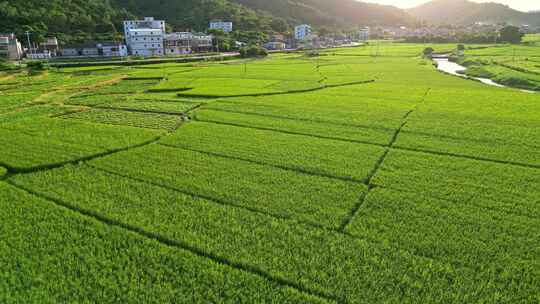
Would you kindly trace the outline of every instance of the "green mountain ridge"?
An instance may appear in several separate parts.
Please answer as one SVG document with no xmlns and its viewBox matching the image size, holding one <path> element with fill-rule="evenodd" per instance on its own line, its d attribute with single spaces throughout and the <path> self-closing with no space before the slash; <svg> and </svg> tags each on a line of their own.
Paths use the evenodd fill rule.
<svg viewBox="0 0 540 304">
<path fill-rule="evenodd" d="M 274 0 L 270 1 L 266 0 L 232 0 L 248 7 L 269 12 L 277 16 L 285 16 L 286 19 L 301 22 L 305 22 L 317 25 L 330 25 L 348 26 L 371 25 L 409 25 L 414 23 L 416 20 L 404 11 L 396 7 L 368 3 L 352 0 L 336 0 L 332 1 L 324 0 Z"/>
<path fill-rule="evenodd" d="M 516 25 L 527 24 L 533 26 L 540 26 L 540 12 L 524 12 L 513 9 L 508 6 L 502 4 L 490 2 L 491 3 L 478 3 L 466 0 L 435 0 L 406 11 L 417 18 L 431 23 L 462 24 L 471 24 L 477 22 L 500 23 L 508 23 Z"/>
</svg>

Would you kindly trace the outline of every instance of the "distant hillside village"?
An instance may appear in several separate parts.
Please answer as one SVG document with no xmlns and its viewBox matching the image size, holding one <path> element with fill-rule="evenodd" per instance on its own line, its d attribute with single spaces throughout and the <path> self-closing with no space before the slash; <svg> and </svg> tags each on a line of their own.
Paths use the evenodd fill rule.
<svg viewBox="0 0 540 304">
<path fill-rule="evenodd" d="M 157 20 L 152 17 L 146 17 L 142 20 L 127 20 L 123 22 L 123 40 L 111 41 L 95 41 L 79 44 L 61 45 L 56 37 L 47 38 L 38 44 L 32 42 L 31 33 L 26 32 L 26 37 L 17 37 L 13 34 L 0 34 L 0 59 L 15 60 L 28 59 L 45 60 L 55 58 L 76 58 L 125 57 L 129 56 L 146 57 L 176 56 L 197 53 L 219 52 L 237 50 L 247 45 L 247 43 L 235 40 L 224 46 L 223 41 L 234 29 L 234 23 L 226 21 L 210 21 L 207 33 L 197 32 L 167 32 L 166 21 L 162 20 Z M 350 45 L 371 39 L 399 39 L 406 42 L 439 42 L 494 43 L 498 42 L 499 32 L 506 24 L 491 24 L 478 22 L 468 26 L 427 26 L 407 27 L 403 26 L 393 27 L 366 27 L 347 33 L 337 33 L 321 28 L 316 34 L 310 25 L 306 24 L 297 25 L 292 33 L 271 33 L 258 45 L 268 50 L 280 50 L 309 49 Z M 519 29 L 523 33 L 536 32 L 540 29 L 531 29 L 526 24 Z M 24 39 L 25 44 L 30 47 L 23 48 L 19 39 Z"/>
<path fill-rule="evenodd" d="M 167 32 L 165 20 L 157 20 L 152 17 L 146 17 L 142 20 L 127 20 L 123 22 L 124 30 L 124 41 L 94 41 L 80 44 L 66 45 L 61 45 L 56 37 L 47 38 L 38 44 L 32 43 L 31 38 L 31 33 L 27 33 L 27 37 L 17 37 L 13 34 L 0 34 L 0 58 L 11 60 L 20 60 L 24 58 L 41 60 L 59 57 L 67 58 L 90 57 L 119 57 L 134 56 L 147 57 L 176 56 L 197 53 L 220 52 L 220 46 L 219 37 L 223 34 L 227 34 L 233 31 L 233 22 L 217 21 L 209 22 L 208 33 L 196 32 Z M 349 44 L 355 41 L 365 40 L 369 39 L 369 28 L 365 28 L 359 31 L 354 35 L 343 35 L 331 38 L 327 37 L 323 39 L 314 34 L 310 25 L 304 24 L 295 27 L 294 34 L 269 34 L 262 47 L 268 50 L 276 50 L 312 48 Z M 234 41 L 233 49 L 238 49 L 246 45 L 246 42 Z M 26 39 L 25 44 L 31 47 L 23 48 L 20 41 L 21 38 Z"/>
</svg>

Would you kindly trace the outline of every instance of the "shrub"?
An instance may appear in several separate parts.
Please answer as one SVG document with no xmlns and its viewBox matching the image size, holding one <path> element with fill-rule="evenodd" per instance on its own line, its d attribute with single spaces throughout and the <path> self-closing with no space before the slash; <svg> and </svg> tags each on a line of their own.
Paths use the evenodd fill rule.
<svg viewBox="0 0 540 304">
<path fill-rule="evenodd" d="M 306 56 L 309 57 L 319 57 L 320 55 L 320 53 L 316 50 L 309 50 L 306 52 Z"/>
<path fill-rule="evenodd" d="M 424 49 L 423 54 L 426 57 L 431 58 L 433 54 L 434 50 L 433 48 L 429 47 Z"/>
<path fill-rule="evenodd" d="M 268 51 L 265 49 L 261 47 L 254 45 L 253 46 L 245 47 L 240 49 L 240 54 L 242 58 L 262 57 L 266 57 L 268 55 Z"/>
<path fill-rule="evenodd" d="M 40 71 L 47 70 L 49 67 L 48 63 L 43 61 L 32 61 L 27 63 L 27 68 L 32 71 Z"/>
<path fill-rule="evenodd" d="M 0 71 L 4 71 L 15 70 L 19 68 L 13 63 L 8 61 L 0 60 Z"/>
<path fill-rule="evenodd" d="M 494 74 L 488 71 L 482 67 L 480 66 L 472 66 L 467 69 L 466 74 L 469 76 L 483 78 L 491 78 L 495 76 Z"/>
<path fill-rule="evenodd" d="M 449 56 L 448 60 L 451 62 L 459 63 L 459 57 L 455 55 L 450 55 L 452 56 Z"/>
<path fill-rule="evenodd" d="M 538 85 L 526 79 L 514 76 L 503 76 L 499 78 L 498 77 L 497 82 L 507 86 L 525 89 L 533 90 L 537 90 L 539 89 Z"/>
</svg>

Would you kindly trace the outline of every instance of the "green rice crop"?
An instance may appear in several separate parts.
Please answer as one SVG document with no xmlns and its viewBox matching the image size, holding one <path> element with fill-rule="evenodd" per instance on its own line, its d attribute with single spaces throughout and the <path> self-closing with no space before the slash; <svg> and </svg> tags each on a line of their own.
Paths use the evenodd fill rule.
<svg viewBox="0 0 540 304">
<path fill-rule="evenodd" d="M 540 263 L 540 249 L 537 245 L 540 241 L 540 221 L 536 218 L 507 213 L 489 207 L 489 201 L 477 197 L 473 203 L 466 200 L 451 200 L 434 198 L 426 195 L 420 196 L 411 191 L 396 190 L 380 188 L 371 192 L 359 213 L 348 228 L 352 234 L 360 236 L 368 235 L 375 239 L 384 239 L 418 255 L 427 256 L 456 265 L 464 265 L 479 271 L 487 267 L 503 269 L 516 278 L 520 276 L 521 269 L 526 269 L 530 275 L 539 275 Z M 478 263 L 478 257 L 483 257 L 482 263 Z M 486 205 L 480 206 L 481 200 Z"/>
<path fill-rule="evenodd" d="M 190 63 L 55 69 L 32 75 L 21 72 L 0 74 L 0 224 L 0 303 L 114 302 L 263 303 L 537 303 L 540 283 L 540 173 L 540 96 L 510 88 L 499 88 L 438 72 L 431 61 L 421 57 L 423 49 L 431 45 L 438 52 L 452 52 L 456 44 L 430 45 L 374 41 L 360 47 L 322 50 L 314 57 L 303 53 L 273 54 L 264 59 Z M 521 45 L 466 45 L 465 60 L 497 76 L 518 76 L 533 81 L 540 62 L 537 44 L 533 42 Z"/>
<path fill-rule="evenodd" d="M 167 114 L 151 113 L 126 111 L 109 109 L 92 109 L 88 111 L 79 112 L 63 116 L 63 118 L 68 119 L 80 120 L 85 121 L 103 124 L 117 125 L 151 129 L 162 129 L 170 131 L 174 130 L 181 121 L 181 117 Z"/>
<path fill-rule="evenodd" d="M 100 168 L 176 189 L 183 192 L 210 198 L 232 205 L 237 205 L 260 211 L 331 227 L 339 225 L 366 188 L 363 184 L 294 172 L 244 161 L 214 156 L 199 152 L 156 145 L 146 147 L 95 160 L 90 163 Z"/>
<path fill-rule="evenodd" d="M 170 100 L 165 101 L 155 100 L 132 99 L 130 100 L 113 102 L 99 105 L 99 107 L 116 109 L 135 110 L 151 112 L 163 113 L 180 114 L 185 113 L 199 106 L 201 103 L 188 102 L 177 100 L 176 101 Z"/>
<path fill-rule="evenodd" d="M 525 216 L 536 217 L 540 216 L 540 206 L 538 202 L 540 198 L 540 188 L 536 187 L 540 182 L 540 175 L 536 174 L 537 169 L 520 167 L 512 165 L 438 155 L 404 151 L 392 151 L 373 180 L 374 184 L 399 190 L 413 189 L 416 193 L 436 198 L 459 202 L 464 201 L 485 208 L 490 208 L 504 212 Z"/>
<path fill-rule="evenodd" d="M 481 271 L 464 266 L 457 262 L 447 263 L 436 258 L 422 257 L 402 249 L 399 243 L 388 242 L 373 235 L 368 239 L 363 237 L 355 238 L 339 233 L 308 226 L 239 208 L 233 208 L 217 203 L 191 197 L 163 187 L 156 186 L 85 167 L 70 166 L 63 169 L 16 177 L 13 182 L 59 200 L 67 201 L 84 210 L 91 210 L 109 218 L 132 225 L 216 254 L 233 262 L 252 265 L 282 279 L 298 281 L 307 289 L 323 293 L 350 303 L 357 303 L 386 301 L 399 302 L 405 299 L 414 302 L 432 298 L 443 301 L 469 302 L 473 300 L 495 301 L 534 297 L 534 287 L 538 280 L 534 273 L 520 272 L 511 265 L 505 266 L 506 271 L 501 272 L 500 267 L 491 266 Z"/>
<path fill-rule="evenodd" d="M 151 130 L 144 131 L 134 128 L 102 125 L 98 125 L 61 119 L 41 118 L 34 118 L 30 121 L 21 121 L 4 124 L 0 124 L 0 141 L 3 148 L 0 157 L 0 164 L 22 170 L 28 170 L 34 167 L 39 167 L 71 161 L 88 157 L 93 155 L 137 145 L 157 138 L 162 133 Z"/>
<path fill-rule="evenodd" d="M 228 266 L 214 262 L 185 250 L 168 247 L 133 232 L 126 233 L 122 228 L 109 226 L 43 200 L 0 182 L 0 199 L 2 231 L 0 242 L 2 270 L 0 274 L 0 303 L 91 302 L 107 303 L 120 302 L 174 302 L 183 303 L 206 302 L 269 302 L 324 303 L 322 299 L 300 292 L 294 289 L 280 286 L 256 275 L 243 272 Z M 21 234 L 6 233 L 16 231 Z"/>
<path fill-rule="evenodd" d="M 232 126 L 198 122 L 193 122 L 183 127 L 181 131 L 159 142 L 163 144 L 197 151 L 201 151 L 238 159 L 242 159 L 258 163 L 262 163 L 294 170 L 333 177 L 363 181 L 371 171 L 382 154 L 384 149 L 380 147 L 340 141 L 327 140 L 306 136 L 289 134 Z"/>
</svg>

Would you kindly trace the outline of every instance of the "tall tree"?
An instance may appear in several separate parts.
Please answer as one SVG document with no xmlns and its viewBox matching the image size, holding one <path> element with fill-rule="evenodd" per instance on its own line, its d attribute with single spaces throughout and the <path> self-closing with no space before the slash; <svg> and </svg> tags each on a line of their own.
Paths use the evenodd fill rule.
<svg viewBox="0 0 540 304">
<path fill-rule="evenodd" d="M 512 26 L 506 26 L 500 30 L 500 41 L 503 42 L 507 42 L 516 44 L 521 42 L 524 35 L 524 33 L 522 33 L 518 27 Z"/>
</svg>

